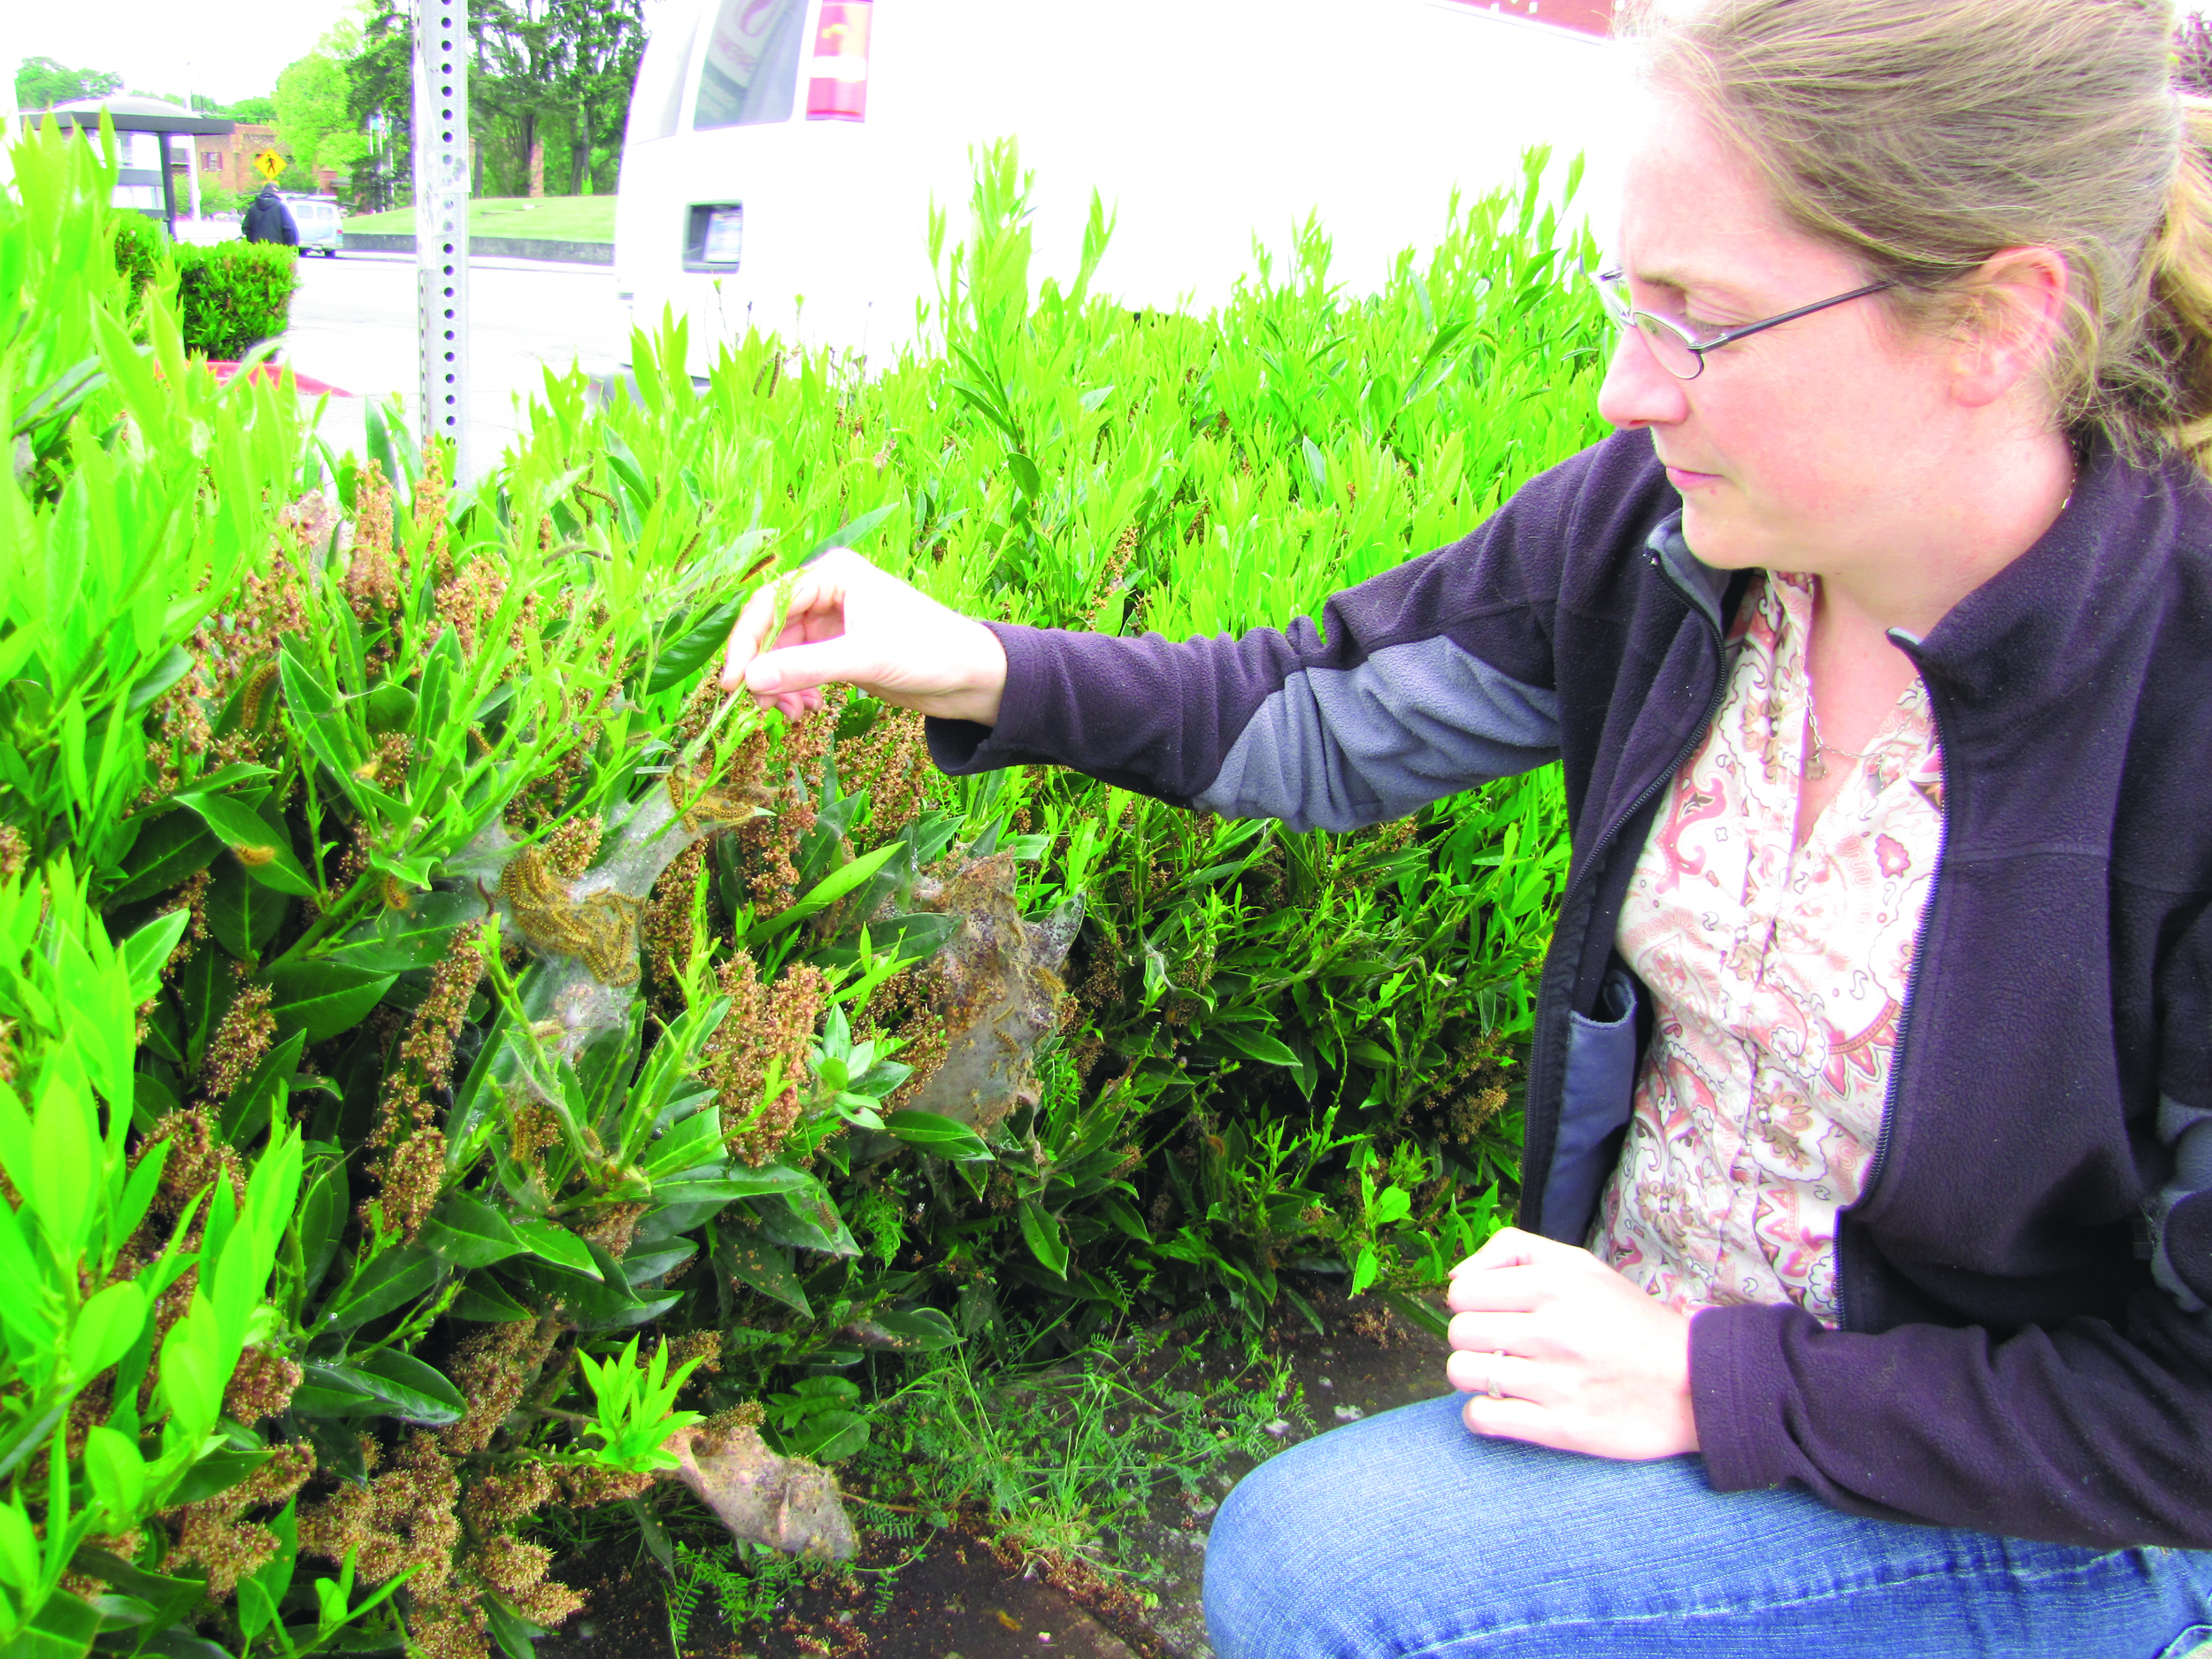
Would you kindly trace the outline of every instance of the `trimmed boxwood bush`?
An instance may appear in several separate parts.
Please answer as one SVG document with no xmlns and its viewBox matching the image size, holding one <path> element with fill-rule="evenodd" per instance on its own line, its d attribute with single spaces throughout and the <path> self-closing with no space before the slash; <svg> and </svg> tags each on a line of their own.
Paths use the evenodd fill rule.
<svg viewBox="0 0 2212 1659">
<path fill-rule="evenodd" d="M 178 272 L 178 296 L 185 348 L 216 359 L 236 359 L 257 342 L 280 335 L 288 326 L 289 303 L 298 283 L 296 250 L 284 245 L 234 242 L 206 247 L 173 245 L 169 252 Z"/>
</svg>

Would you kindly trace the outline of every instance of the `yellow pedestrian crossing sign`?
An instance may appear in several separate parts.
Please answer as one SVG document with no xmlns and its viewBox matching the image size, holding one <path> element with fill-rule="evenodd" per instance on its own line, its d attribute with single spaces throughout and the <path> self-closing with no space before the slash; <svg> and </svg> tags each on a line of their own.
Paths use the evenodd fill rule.
<svg viewBox="0 0 2212 1659">
<path fill-rule="evenodd" d="M 269 182 L 273 183 L 279 179 L 286 165 L 284 158 L 273 150 L 265 150 L 254 157 L 252 165 Z"/>
</svg>

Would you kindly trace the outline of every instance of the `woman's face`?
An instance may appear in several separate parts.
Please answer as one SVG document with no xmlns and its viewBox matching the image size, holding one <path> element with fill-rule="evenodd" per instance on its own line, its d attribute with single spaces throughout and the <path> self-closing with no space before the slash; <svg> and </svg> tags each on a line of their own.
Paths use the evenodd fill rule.
<svg viewBox="0 0 2212 1659">
<path fill-rule="evenodd" d="M 1943 458 L 1962 437 L 1963 411 L 1949 394 L 1954 347 L 1896 327 L 1878 296 L 1835 306 L 1712 351 L 1696 380 L 1674 379 L 1632 332 L 1617 344 L 1600 398 L 1600 412 L 1617 426 L 1647 427 L 1684 503 L 1684 534 L 1699 558 L 1717 568 L 1767 567 L 1833 574 L 1911 542 L 1943 513 Z M 1847 292 L 1868 279 L 1846 256 L 1789 225 L 1745 163 L 1683 102 L 1655 96 L 1627 171 L 1617 261 L 1625 267 L 1635 306 L 1688 325 L 1699 338 Z"/>
</svg>

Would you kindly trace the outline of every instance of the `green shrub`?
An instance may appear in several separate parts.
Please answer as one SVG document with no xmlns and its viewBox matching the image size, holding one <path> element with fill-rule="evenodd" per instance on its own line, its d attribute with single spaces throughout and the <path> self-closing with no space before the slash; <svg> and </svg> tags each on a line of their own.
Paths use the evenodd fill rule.
<svg viewBox="0 0 2212 1659">
<path fill-rule="evenodd" d="M 1234 629 L 1317 610 L 1325 594 L 1464 532 L 1530 474 L 1592 440 L 1605 325 L 1567 273 L 1588 250 L 1526 186 L 1455 208 L 1440 245 L 1369 297 L 1341 293 L 1317 228 L 1214 316 L 1137 315 L 1088 290 L 1108 231 L 1095 207 L 1075 283 L 1031 282 L 1026 187 L 1009 148 L 984 157 L 965 236 L 934 227 L 941 347 L 860 369 L 748 335 L 695 387 L 681 327 L 634 344 L 639 397 L 595 409 L 581 374 L 549 378 L 523 439 L 488 478 L 460 488 L 373 413 L 366 456 L 324 465 L 288 393 L 206 375 L 157 286 L 134 346 L 103 171 L 56 142 L 19 148 L 0 245 L 24 324 L 0 349 L 0 403 L 48 411 L 0 542 L 0 1025 L 12 1047 L 0 1073 L 0 1258 L 35 1294 L 0 1320 L 1 1638 L 73 1655 L 112 1619 L 111 1644 L 257 1655 L 397 1640 L 451 1655 L 495 1640 L 511 1655 L 574 1605 L 526 1539 L 532 1510 L 648 1494 L 671 1408 L 758 1419 L 777 1451 L 836 1460 L 869 1440 L 874 1376 L 909 1356 L 1052 1354 L 1167 1305 L 1257 1324 L 1300 1264 L 1394 1294 L 1430 1283 L 1497 1224 L 1517 1160 L 1516 1051 L 1566 855 L 1556 775 L 1494 784 L 1353 836 L 1198 818 L 1071 775 L 1025 770 L 956 783 L 928 767 L 915 718 L 858 699 L 790 726 L 705 679 L 738 606 L 832 541 L 850 543 L 970 613 L 1107 632 Z M 165 1331 L 140 1307 L 159 1275 L 199 1271 L 188 1312 Z M 304 1584 L 355 1549 L 373 1611 Z M 59 1587 L 71 1571 L 133 1600 L 95 1604 Z"/>
<path fill-rule="evenodd" d="M 172 273 L 171 242 L 160 222 L 136 212 L 127 211 L 115 214 L 115 268 L 127 283 L 134 301 L 149 284 Z"/>
<path fill-rule="evenodd" d="M 240 212 L 246 202 L 239 194 L 223 184 L 204 181 L 201 186 L 201 211 L 204 218 Z"/>
<path fill-rule="evenodd" d="M 204 247 L 183 245 L 171 250 L 179 275 L 178 291 L 185 348 L 219 360 L 236 360 L 257 343 L 282 335 L 288 324 L 288 307 L 298 283 L 296 250 L 284 245 L 231 241 Z"/>
</svg>

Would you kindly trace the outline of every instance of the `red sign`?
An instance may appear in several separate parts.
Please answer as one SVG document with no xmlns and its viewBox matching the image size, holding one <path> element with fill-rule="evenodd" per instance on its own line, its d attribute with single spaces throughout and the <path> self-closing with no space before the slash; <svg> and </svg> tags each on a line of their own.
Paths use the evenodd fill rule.
<svg viewBox="0 0 2212 1659">
<path fill-rule="evenodd" d="M 863 121 L 865 115 L 872 0 L 823 0 L 818 24 L 808 95 L 807 119 Z"/>
<path fill-rule="evenodd" d="M 1609 35 L 1613 32 L 1614 0 L 1457 0 L 1457 4 L 1477 10 L 1598 35 Z"/>
</svg>

